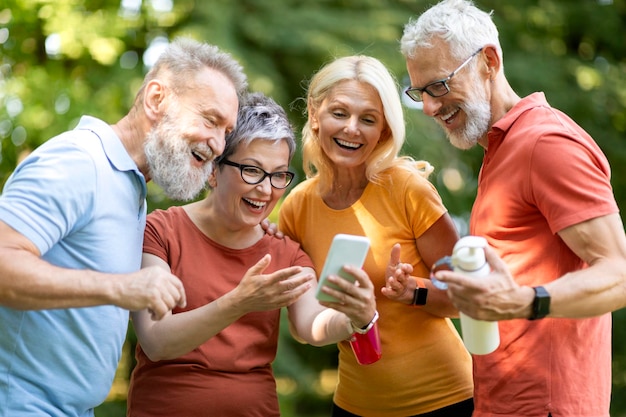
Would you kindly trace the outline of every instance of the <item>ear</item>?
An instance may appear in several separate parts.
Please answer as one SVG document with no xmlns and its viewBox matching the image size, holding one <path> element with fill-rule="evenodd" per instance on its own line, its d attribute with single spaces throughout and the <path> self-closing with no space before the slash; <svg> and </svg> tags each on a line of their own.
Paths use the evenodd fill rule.
<svg viewBox="0 0 626 417">
<path fill-rule="evenodd" d="M 494 80 L 501 69 L 501 58 L 498 53 L 495 45 L 489 45 L 484 46 L 482 53 L 484 57 L 485 70 L 490 80 Z"/>
<path fill-rule="evenodd" d="M 381 143 L 391 139 L 392 137 L 392 132 L 388 124 L 385 121 L 385 125 L 384 128 L 381 133 L 381 136 L 379 142 Z"/>
<path fill-rule="evenodd" d="M 220 168 L 215 164 L 214 163 L 214 167 L 211 173 L 208 178 L 207 182 L 210 188 L 212 189 L 216 187 L 217 185 L 216 171 Z"/>
<path fill-rule="evenodd" d="M 307 103 L 308 111 L 308 117 L 309 125 L 312 130 L 316 132 L 319 130 L 319 123 L 317 115 L 317 109 L 315 105 L 313 104 L 311 99 L 309 99 Z"/>
<path fill-rule="evenodd" d="M 316 132 L 319 130 L 319 123 L 316 116 L 314 115 L 310 115 L 309 118 L 310 129 Z"/>
<path fill-rule="evenodd" d="M 166 88 L 161 81 L 155 79 L 148 82 L 145 89 L 143 105 L 145 113 L 149 120 L 155 121 L 159 119 L 164 111 L 164 104 L 166 92 Z"/>
</svg>

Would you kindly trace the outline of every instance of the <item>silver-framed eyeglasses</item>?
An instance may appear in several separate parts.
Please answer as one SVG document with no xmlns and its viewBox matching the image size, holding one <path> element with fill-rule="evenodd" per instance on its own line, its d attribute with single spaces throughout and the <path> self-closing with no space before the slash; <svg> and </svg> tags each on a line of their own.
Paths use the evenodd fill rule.
<svg viewBox="0 0 626 417">
<path fill-rule="evenodd" d="M 476 51 L 448 76 L 445 78 L 428 84 L 422 88 L 416 87 L 410 87 L 405 90 L 406 95 L 416 102 L 422 102 L 424 92 L 433 97 L 440 97 L 445 95 L 450 92 L 450 89 L 448 83 L 452 78 L 455 75 L 463 68 L 479 53 L 484 49 L 482 47 Z"/>
<path fill-rule="evenodd" d="M 224 159 L 218 163 L 235 167 L 240 170 L 241 177 L 244 182 L 251 185 L 255 185 L 261 183 L 267 177 L 269 177 L 271 186 L 277 189 L 283 189 L 289 186 L 295 175 L 293 172 L 285 171 L 267 172 L 261 168 L 253 165 L 240 164 Z"/>
</svg>

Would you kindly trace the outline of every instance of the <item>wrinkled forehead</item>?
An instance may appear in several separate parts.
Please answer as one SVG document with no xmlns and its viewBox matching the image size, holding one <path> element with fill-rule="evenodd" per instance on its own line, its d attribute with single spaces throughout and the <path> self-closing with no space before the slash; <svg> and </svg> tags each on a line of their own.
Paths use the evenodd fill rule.
<svg viewBox="0 0 626 417">
<path fill-rule="evenodd" d="M 449 46 L 444 40 L 433 40 L 432 46 L 416 48 L 414 55 L 406 60 L 407 69 L 413 85 L 424 85 L 433 80 L 446 77 L 450 72 L 454 70 L 457 59 L 453 57 Z"/>
</svg>

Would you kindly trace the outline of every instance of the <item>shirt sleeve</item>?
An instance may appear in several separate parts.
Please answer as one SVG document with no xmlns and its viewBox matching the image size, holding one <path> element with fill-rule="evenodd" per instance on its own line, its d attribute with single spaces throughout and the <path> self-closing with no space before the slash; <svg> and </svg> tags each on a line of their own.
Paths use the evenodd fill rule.
<svg viewBox="0 0 626 417">
<path fill-rule="evenodd" d="M 428 230 L 447 210 L 443 204 L 440 196 L 432 183 L 418 174 L 411 174 L 407 179 L 405 193 L 397 195 L 404 195 L 404 202 L 410 225 L 416 238 L 420 236 Z"/>
<path fill-rule="evenodd" d="M 161 210 L 155 210 L 147 216 L 146 227 L 144 233 L 143 252 L 149 254 L 157 256 L 169 264 L 169 260 L 167 243 L 162 236 L 167 235 L 167 225 L 165 211 Z"/>
<path fill-rule="evenodd" d="M 554 233 L 572 225 L 597 217 L 618 211 L 610 182 L 610 168 L 607 160 L 598 148 L 576 138 L 563 135 L 550 134 L 542 136 L 533 150 L 529 172 L 530 180 L 526 191 L 532 203 L 536 205 L 548 222 L 550 229 Z"/>
<path fill-rule="evenodd" d="M 279 213 L 278 228 L 284 235 L 289 237 L 297 242 L 301 241 L 297 233 L 298 230 L 296 222 L 295 208 L 298 204 L 299 198 L 297 189 L 293 189 L 283 201 L 280 207 Z"/>
<path fill-rule="evenodd" d="M 285 239 L 289 242 L 289 244 L 294 246 L 295 250 L 293 265 L 304 267 L 309 267 L 313 269 L 315 268 L 313 262 L 306 252 L 303 250 L 299 244 L 293 241 L 288 237 L 286 235 Z"/>
<path fill-rule="evenodd" d="M 42 255 L 66 236 L 90 222 L 93 214 L 97 189 L 96 184 L 96 170 L 95 163 L 87 151 L 71 142 L 51 140 L 28 156 L 16 169 L 8 180 L 0 197 L 0 219 L 33 242 Z"/>
</svg>

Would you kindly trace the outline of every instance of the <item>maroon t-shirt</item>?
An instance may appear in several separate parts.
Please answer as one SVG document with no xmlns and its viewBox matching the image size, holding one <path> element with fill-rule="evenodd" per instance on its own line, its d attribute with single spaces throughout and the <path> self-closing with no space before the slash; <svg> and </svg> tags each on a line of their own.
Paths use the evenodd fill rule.
<svg viewBox="0 0 626 417">
<path fill-rule="evenodd" d="M 271 366 L 276 354 L 279 328 L 280 310 L 247 314 L 191 352 L 176 359 L 156 362 L 150 361 L 138 345 L 136 352 L 137 364 L 132 376 L 128 402 L 128 415 L 134 417 L 260 416 L 280 416 L 274 378 Z M 158 256 L 169 264 L 172 272 L 182 280 L 187 294 L 187 308 L 173 310 L 174 314 L 200 307 L 218 298 L 236 287 L 247 270 L 269 252 L 273 258 L 265 273 L 296 265 L 313 268 L 311 260 L 293 240 L 279 239 L 266 235 L 250 248 L 236 250 L 222 246 L 211 240 L 196 227 L 181 207 L 173 207 L 165 211 L 157 210 L 148 216 L 143 252 Z"/>
</svg>

